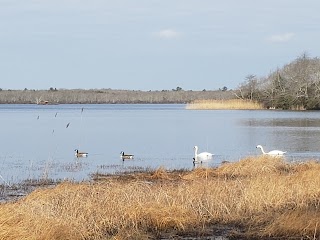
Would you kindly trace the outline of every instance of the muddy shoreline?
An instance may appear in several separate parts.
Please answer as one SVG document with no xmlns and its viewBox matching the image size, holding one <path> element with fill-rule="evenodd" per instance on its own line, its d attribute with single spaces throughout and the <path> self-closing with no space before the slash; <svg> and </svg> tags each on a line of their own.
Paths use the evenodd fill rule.
<svg viewBox="0 0 320 240">
<path fill-rule="evenodd" d="M 52 188 L 61 183 L 61 181 L 45 180 L 26 180 L 19 183 L 11 184 L 1 184 L 0 187 L 0 203 L 14 202 L 26 196 L 35 190 L 41 188 Z"/>
</svg>

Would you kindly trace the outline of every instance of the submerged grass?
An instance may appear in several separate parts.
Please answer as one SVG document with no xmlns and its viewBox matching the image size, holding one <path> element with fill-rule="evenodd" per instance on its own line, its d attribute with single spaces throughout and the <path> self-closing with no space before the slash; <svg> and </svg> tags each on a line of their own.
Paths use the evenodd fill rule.
<svg viewBox="0 0 320 240">
<path fill-rule="evenodd" d="M 98 176 L 94 182 L 78 183 L 64 182 L 51 189 L 38 189 L 19 201 L 4 204 L 0 204 L 0 239 L 145 239 L 160 238 L 160 236 L 185 235 L 202 236 L 206 234 L 207 229 L 213 229 L 217 226 L 237 226 L 236 230 L 227 232 L 233 237 L 278 238 L 316 239 L 320 237 L 320 226 L 319 222 L 320 210 L 320 164 L 312 161 L 294 164 L 289 164 L 280 159 L 261 157 L 250 157 L 235 163 L 224 164 L 217 168 L 198 168 L 192 171 L 178 171 L 168 172 L 163 168 L 150 172 L 132 174 L 128 176 Z"/>
<path fill-rule="evenodd" d="M 188 109 L 195 110 L 252 110 L 263 109 L 263 107 L 260 103 L 253 101 L 237 99 L 231 99 L 229 100 L 196 100 L 188 104 L 187 104 L 186 108 Z"/>
</svg>

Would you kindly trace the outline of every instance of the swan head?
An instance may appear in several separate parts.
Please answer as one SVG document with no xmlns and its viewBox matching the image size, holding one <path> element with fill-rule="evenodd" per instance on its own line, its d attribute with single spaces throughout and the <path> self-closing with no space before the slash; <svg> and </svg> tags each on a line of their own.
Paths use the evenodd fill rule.
<svg viewBox="0 0 320 240">
<path fill-rule="evenodd" d="M 261 145 L 257 145 L 256 148 L 258 148 L 262 149 L 262 146 Z"/>
<path fill-rule="evenodd" d="M 194 146 L 194 149 L 197 150 L 198 150 L 198 146 Z"/>
</svg>

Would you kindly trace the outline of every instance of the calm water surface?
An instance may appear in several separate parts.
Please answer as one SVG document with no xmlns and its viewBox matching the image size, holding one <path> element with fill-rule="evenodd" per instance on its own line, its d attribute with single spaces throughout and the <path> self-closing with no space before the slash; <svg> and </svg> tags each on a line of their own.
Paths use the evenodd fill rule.
<svg viewBox="0 0 320 240">
<path fill-rule="evenodd" d="M 247 156 L 262 154 L 255 148 L 259 143 L 267 150 L 277 149 L 287 151 L 286 160 L 291 161 L 299 161 L 309 159 L 320 159 L 320 112 L 314 111 L 293 112 L 289 111 L 254 111 L 216 110 L 212 111 L 192 110 L 185 110 L 185 105 L 50 105 L 46 106 L 34 105 L 0 105 L 0 182 L 17 182 L 27 179 L 37 179 L 41 178 L 85 180 L 89 178 L 91 173 L 112 173 L 149 168 L 153 169 L 163 166 L 168 169 L 192 169 L 193 145 L 199 145 L 199 151 L 208 151 L 215 154 L 214 159 L 207 164 L 211 166 L 218 166 L 223 160 L 236 161 Z M 120 158 L 120 150 L 135 155 L 135 159 L 123 162 Z M 74 155 L 75 148 L 89 153 L 89 157 L 76 159 Z"/>
</svg>

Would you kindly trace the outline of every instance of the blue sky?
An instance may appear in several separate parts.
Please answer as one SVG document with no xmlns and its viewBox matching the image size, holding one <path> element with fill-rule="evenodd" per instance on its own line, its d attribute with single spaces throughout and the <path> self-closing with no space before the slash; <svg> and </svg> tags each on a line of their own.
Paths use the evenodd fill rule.
<svg viewBox="0 0 320 240">
<path fill-rule="evenodd" d="M 318 57 L 320 53 L 320 0 L 271 0 L 267 1 L 245 0 L 222 0 L 94 0 L 0 0 L 0 89 L 47 89 L 51 87 L 73 89 L 78 88 L 89 89 L 102 88 L 144 90 L 154 90 L 171 89 L 179 86 L 186 90 L 214 90 L 226 86 L 230 89 L 235 89 L 250 73 L 262 77 L 290 62 L 306 51 L 310 57 Z"/>
</svg>

